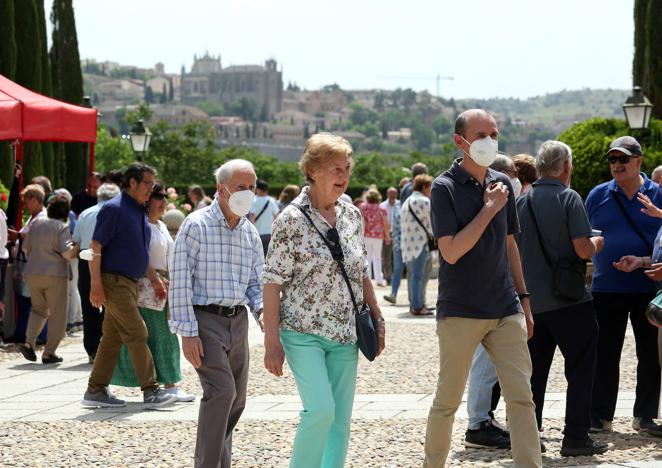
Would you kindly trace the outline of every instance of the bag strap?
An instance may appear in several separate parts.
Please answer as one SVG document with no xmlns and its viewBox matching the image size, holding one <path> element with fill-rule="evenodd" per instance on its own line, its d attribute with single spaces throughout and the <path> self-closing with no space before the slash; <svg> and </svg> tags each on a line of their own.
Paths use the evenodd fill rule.
<svg viewBox="0 0 662 468">
<path fill-rule="evenodd" d="M 642 241 L 647 248 L 649 252 L 653 252 L 653 245 L 646 238 L 642 233 L 637 226 L 630 217 L 626 210 L 621 201 L 615 192 L 610 191 L 611 196 L 615 201 L 620 210 L 634 231 Z"/>
<path fill-rule="evenodd" d="M 266 210 L 270 203 L 270 199 L 269 201 L 268 197 L 265 204 L 255 219 L 255 222 L 257 222 L 261 216 Z"/>
<path fill-rule="evenodd" d="M 414 218 L 424 231 L 428 240 L 432 240 L 433 238 L 428 232 L 426 228 L 419 218 L 417 216 L 413 210 L 410 203 L 409 205 L 408 203 L 408 208 L 410 212 Z"/>
<path fill-rule="evenodd" d="M 549 254 L 546 248 L 537 220 L 535 213 L 532 206 L 531 200 L 533 189 L 526 194 L 526 201 L 527 207 L 532 219 L 537 235 L 538 240 L 542 250 L 543 256 L 549 268 L 553 270 L 553 263 Z"/>
<path fill-rule="evenodd" d="M 343 278 L 346 283 L 349 290 L 353 306 L 356 314 L 358 315 L 359 311 L 354 293 L 347 273 L 345 269 L 343 261 L 340 259 L 334 259 L 338 264 L 340 268 Z M 314 223 L 309 215 L 302 206 L 296 203 L 290 203 L 294 206 L 299 209 L 313 227 L 317 232 L 331 253 L 333 253 L 333 250 L 328 240 L 317 227 Z"/>
</svg>

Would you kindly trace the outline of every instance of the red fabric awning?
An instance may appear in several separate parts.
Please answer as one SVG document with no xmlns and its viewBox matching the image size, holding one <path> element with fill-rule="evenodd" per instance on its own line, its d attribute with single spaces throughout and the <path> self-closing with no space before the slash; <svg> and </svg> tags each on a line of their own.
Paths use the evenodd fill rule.
<svg viewBox="0 0 662 468">
<path fill-rule="evenodd" d="M 97 110 L 70 104 L 38 94 L 23 87 L 0 75 L 0 140 L 44 141 L 65 142 L 87 142 L 92 143 L 96 142 L 97 120 Z"/>
</svg>

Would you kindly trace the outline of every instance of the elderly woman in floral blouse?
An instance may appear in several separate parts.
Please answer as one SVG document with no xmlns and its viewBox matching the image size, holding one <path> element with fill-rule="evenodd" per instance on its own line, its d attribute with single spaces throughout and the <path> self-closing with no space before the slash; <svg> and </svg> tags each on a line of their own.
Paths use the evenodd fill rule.
<svg viewBox="0 0 662 468">
<path fill-rule="evenodd" d="M 265 367 L 274 375 L 281 376 L 283 363 L 286 357 L 295 379 L 304 408 L 294 442 L 290 467 L 343 467 L 347 451 L 358 360 L 354 307 L 340 268 L 320 234 L 331 241 L 339 239 L 344 257 L 343 262 L 358 304 L 365 302 L 370 306 L 374 320 L 378 320 L 379 352 L 384 348 L 384 323 L 369 276 L 363 234 L 362 215 L 356 207 L 338 200 L 347 187 L 353 163 L 351 145 L 343 138 L 329 134 L 315 134 L 307 142 L 299 165 L 309 184 L 274 222 L 271 246 L 267 256 L 263 279 L 264 293 Z M 310 223 L 301 210 L 306 212 L 314 224 Z"/>
</svg>

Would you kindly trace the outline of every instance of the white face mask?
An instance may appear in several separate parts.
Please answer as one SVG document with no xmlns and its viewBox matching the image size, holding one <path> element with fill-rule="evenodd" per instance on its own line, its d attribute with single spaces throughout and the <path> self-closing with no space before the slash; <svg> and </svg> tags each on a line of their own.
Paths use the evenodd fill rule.
<svg viewBox="0 0 662 468">
<path fill-rule="evenodd" d="M 231 194 L 227 188 L 226 189 L 230 195 L 228 202 L 231 211 L 238 216 L 242 217 L 248 214 L 253 203 L 255 195 L 253 191 L 249 190 L 238 191 Z"/>
<path fill-rule="evenodd" d="M 510 179 L 512 186 L 513 186 L 514 196 L 517 197 L 520 195 L 522 189 L 522 185 L 520 180 L 516 177 Z"/>
<path fill-rule="evenodd" d="M 474 162 L 479 165 L 485 167 L 489 167 L 494 161 L 496 157 L 498 149 L 498 141 L 488 136 L 477 140 L 470 144 L 470 148 L 469 155 Z M 464 137 L 465 142 L 469 143 Z"/>
</svg>

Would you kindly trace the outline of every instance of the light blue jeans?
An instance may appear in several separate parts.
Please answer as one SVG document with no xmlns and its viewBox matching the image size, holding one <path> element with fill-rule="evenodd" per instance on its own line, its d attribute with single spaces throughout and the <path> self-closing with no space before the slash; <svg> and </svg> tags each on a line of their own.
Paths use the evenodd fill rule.
<svg viewBox="0 0 662 468">
<path fill-rule="evenodd" d="M 474 354 L 468 380 L 469 384 L 467 399 L 467 411 L 469 418 L 468 428 L 471 430 L 479 429 L 481 422 L 491 420 L 490 416 L 492 392 L 494 386 L 498 380 L 495 368 L 482 344 L 479 344 Z"/>
<path fill-rule="evenodd" d="M 407 262 L 408 278 L 408 289 L 410 300 L 410 307 L 413 309 L 421 309 L 425 304 L 425 297 L 424 282 L 426 274 L 426 265 L 429 255 L 429 251 L 426 244 L 419 255 L 414 259 Z"/>
<path fill-rule="evenodd" d="M 290 468 L 342 468 L 345 462 L 350 434 L 350 427 L 357 372 L 358 351 L 357 344 L 340 344 L 320 336 L 281 329 L 280 336 L 286 358 L 294 376 L 304 408 L 300 414 L 300 420 L 293 445 Z"/>
<path fill-rule="evenodd" d="M 404 263 L 402 257 L 402 253 L 401 249 L 397 248 L 393 248 L 392 252 L 393 254 L 393 266 L 391 280 L 391 296 L 396 297 L 399 289 L 403 274 L 404 270 Z"/>
</svg>

